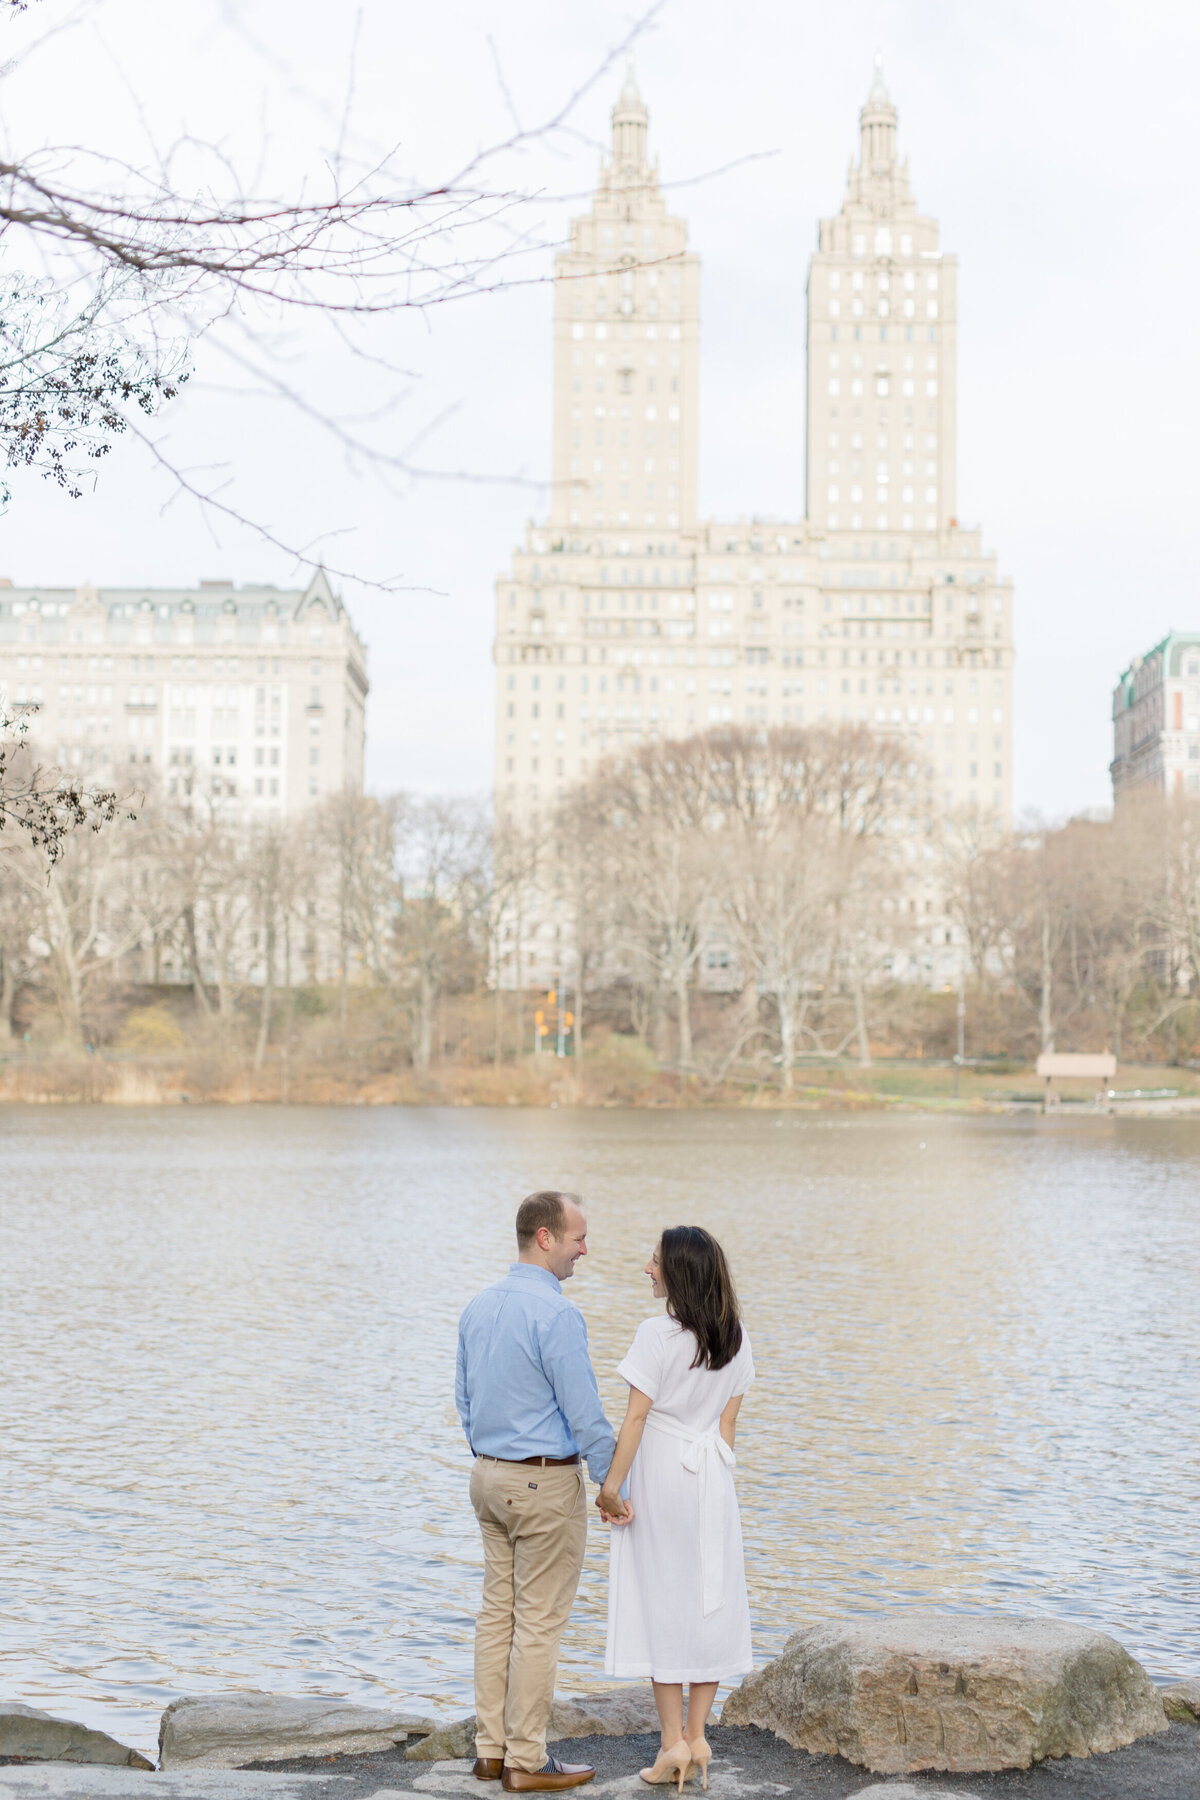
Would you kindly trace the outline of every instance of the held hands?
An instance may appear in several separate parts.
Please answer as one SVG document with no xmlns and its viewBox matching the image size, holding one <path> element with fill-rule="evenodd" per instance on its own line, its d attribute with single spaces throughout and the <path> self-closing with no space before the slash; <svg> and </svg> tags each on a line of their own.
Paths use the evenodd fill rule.
<svg viewBox="0 0 1200 1800">
<path fill-rule="evenodd" d="M 611 1489 L 606 1485 L 601 1487 L 595 1499 L 595 1503 L 605 1524 L 625 1526 L 631 1523 L 635 1515 L 632 1505 L 620 1495 L 619 1491 Z"/>
</svg>

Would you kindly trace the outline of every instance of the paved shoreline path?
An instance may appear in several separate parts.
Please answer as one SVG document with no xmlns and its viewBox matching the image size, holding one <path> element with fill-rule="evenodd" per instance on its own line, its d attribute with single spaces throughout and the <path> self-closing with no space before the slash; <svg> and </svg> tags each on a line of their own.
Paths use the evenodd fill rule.
<svg viewBox="0 0 1200 1800">
<path fill-rule="evenodd" d="M 1176 1723 L 1168 1731 L 1100 1757 L 1047 1761 L 1026 1771 L 965 1775 L 939 1773 L 884 1778 L 835 1757 L 812 1757 L 757 1729 L 714 1729 L 710 1790 L 716 1800 L 951 1800 L 1143 1800 L 1185 1800 L 1200 1793 L 1200 1728 Z M 390 1800 L 409 1795 L 440 1800 L 500 1800 L 500 1785 L 474 1781 L 469 1760 L 428 1764 L 409 1761 L 398 1751 L 317 1762 L 309 1759 L 255 1770 L 185 1770 L 152 1774 L 128 1769 L 48 1763 L 0 1765 L 0 1800 L 215 1800 Z M 653 1758 L 657 1740 L 648 1734 L 621 1738 L 599 1737 L 571 1740 L 571 1758 L 596 1764 L 597 1780 L 584 1791 L 596 1800 L 625 1800 L 648 1793 L 637 1772 Z M 685 1792 L 699 1794 L 694 1781 Z"/>
</svg>

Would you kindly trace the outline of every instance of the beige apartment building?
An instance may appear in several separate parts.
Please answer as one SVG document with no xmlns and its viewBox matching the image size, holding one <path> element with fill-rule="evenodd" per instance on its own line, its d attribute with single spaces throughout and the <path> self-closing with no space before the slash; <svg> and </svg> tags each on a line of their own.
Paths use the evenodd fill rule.
<svg viewBox="0 0 1200 1800">
<path fill-rule="evenodd" d="M 702 521 L 697 518 L 699 259 L 688 250 L 686 222 L 669 213 L 648 150 L 648 113 L 630 77 L 612 114 L 612 144 L 590 212 L 572 224 L 570 247 L 556 262 L 552 501 L 548 520 L 533 522 L 497 587 L 497 808 L 528 817 L 619 748 L 721 724 L 862 723 L 903 742 L 912 790 L 903 828 L 920 840 L 938 813 L 969 807 L 1003 822 L 1011 815 L 1012 591 L 978 529 L 957 519 L 955 438 L 956 276 L 954 260 L 939 249 L 937 223 L 918 214 L 896 144 L 896 114 L 877 66 L 841 211 L 821 223 L 808 283 L 807 513 L 803 519 Z"/>
<path fill-rule="evenodd" d="M 1147 785 L 1169 795 L 1200 793 L 1200 633 L 1171 633 L 1143 656 L 1136 657 L 1120 678 L 1113 693 L 1114 754 L 1110 769 L 1115 801 Z"/>
<path fill-rule="evenodd" d="M 7 715 L 28 718 L 31 738 L 45 761 L 112 787 L 159 785 L 168 797 L 229 821 L 293 817 L 332 792 L 363 789 L 366 652 L 340 599 L 319 571 L 303 591 L 204 580 L 194 589 L 20 587 L 0 579 L 0 704 Z"/>
</svg>

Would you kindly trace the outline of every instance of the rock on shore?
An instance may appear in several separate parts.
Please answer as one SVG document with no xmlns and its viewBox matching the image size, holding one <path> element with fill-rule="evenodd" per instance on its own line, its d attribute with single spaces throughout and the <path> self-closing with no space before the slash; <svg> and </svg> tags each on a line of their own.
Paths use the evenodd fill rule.
<svg viewBox="0 0 1200 1800">
<path fill-rule="evenodd" d="M 153 1764 L 135 1750 L 120 1743 L 105 1733 L 16 1702 L 0 1701 L 0 1755 L 81 1764 L 122 1766 L 145 1770 L 153 1769 Z"/>
<path fill-rule="evenodd" d="M 1175 1683 L 1162 1690 L 1161 1694 L 1167 1718 L 1173 1721 L 1200 1725 L 1200 1678 L 1191 1680 Z"/>
<path fill-rule="evenodd" d="M 621 1736 L 659 1730 L 659 1721 L 650 1686 L 639 1684 L 571 1698 L 554 1697 L 547 1734 L 549 1742 L 592 1736 Z M 406 1759 L 421 1761 L 443 1761 L 475 1756 L 475 1714 L 449 1722 L 406 1750 Z"/>
<path fill-rule="evenodd" d="M 406 1713 L 385 1711 L 317 1697 L 296 1698 L 251 1692 L 181 1698 L 165 1709 L 160 1726 L 159 1758 L 160 1768 L 240 1768 L 254 1761 L 284 1761 L 300 1757 L 385 1751 L 433 1731 L 433 1721 Z"/>
<path fill-rule="evenodd" d="M 814 1754 L 838 1754 L 883 1775 L 935 1770 L 974 1772 L 1026 1767 L 1047 1757 L 1086 1756 L 1115 1749 L 1167 1727 L 1162 1699 L 1142 1667 L 1109 1636 L 1051 1620 L 956 1615 L 904 1615 L 891 1619 L 828 1622 L 793 1635 L 780 1657 L 749 1677 L 724 1705 L 722 1725 L 757 1725 Z"/>
</svg>

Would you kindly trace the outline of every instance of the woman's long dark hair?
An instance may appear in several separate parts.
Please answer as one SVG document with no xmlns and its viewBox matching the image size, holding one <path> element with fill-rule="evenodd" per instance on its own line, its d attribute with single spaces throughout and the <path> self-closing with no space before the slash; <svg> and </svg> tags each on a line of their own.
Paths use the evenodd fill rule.
<svg viewBox="0 0 1200 1800">
<path fill-rule="evenodd" d="M 696 1337 L 697 1351 L 691 1367 L 703 1366 L 716 1371 L 732 1361 L 742 1345 L 742 1328 L 736 1292 L 725 1254 L 716 1239 L 703 1228 L 682 1226 L 663 1230 L 660 1245 L 660 1269 L 667 1296 L 668 1313 Z"/>
</svg>

